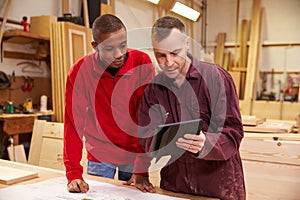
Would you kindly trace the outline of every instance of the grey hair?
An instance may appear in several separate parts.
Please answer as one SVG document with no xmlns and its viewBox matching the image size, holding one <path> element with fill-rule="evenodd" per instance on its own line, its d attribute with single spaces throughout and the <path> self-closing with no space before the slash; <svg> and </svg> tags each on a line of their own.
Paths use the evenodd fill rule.
<svg viewBox="0 0 300 200">
<path fill-rule="evenodd" d="M 160 42 L 160 41 L 168 36 L 173 28 L 175 28 L 179 30 L 183 33 L 185 33 L 185 25 L 177 18 L 169 16 L 167 16 L 157 19 L 152 28 L 151 32 L 152 36 L 152 40 Z"/>
</svg>

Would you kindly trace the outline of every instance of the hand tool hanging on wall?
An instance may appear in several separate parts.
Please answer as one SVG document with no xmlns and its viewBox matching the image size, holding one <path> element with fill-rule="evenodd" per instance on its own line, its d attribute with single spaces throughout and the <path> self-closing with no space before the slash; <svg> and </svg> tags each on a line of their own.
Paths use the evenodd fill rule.
<svg viewBox="0 0 300 200">
<path fill-rule="evenodd" d="M 31 91 L 34 86 L 34 79 L 28 76 L 24 77 L 26 76 L 23 76 L 24 80 L 24 82 L 22 86 L 21 87 L 22 91 Z"/>
</svg>

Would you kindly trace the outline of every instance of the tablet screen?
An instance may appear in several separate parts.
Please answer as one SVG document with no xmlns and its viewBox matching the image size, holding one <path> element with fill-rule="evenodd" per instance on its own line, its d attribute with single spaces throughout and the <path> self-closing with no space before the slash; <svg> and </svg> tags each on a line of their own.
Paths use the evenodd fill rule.
<svg viewBox="0 0 300 200">
<path fill-rule="evenodd" d="M 178 155 L 182 155 L 182 152 L 183 154 L 185 150 L 181 149 L 176 146 L 176 142 L 178 138 L 183 137 L 185 133 L 194 134 L 199 134 L 202 128 L 203 124 L 203 120 L 201 119 L 197 119 L 193 120 L 185 121 L 180 122 L 160 125 L 159 124 L 155 130 L 155 134 L 154 139 L 152 145 L 152 155 L 158 157 L 160 157 L 166 155 L 172 155 L 170 156 Z"/>
</svg>

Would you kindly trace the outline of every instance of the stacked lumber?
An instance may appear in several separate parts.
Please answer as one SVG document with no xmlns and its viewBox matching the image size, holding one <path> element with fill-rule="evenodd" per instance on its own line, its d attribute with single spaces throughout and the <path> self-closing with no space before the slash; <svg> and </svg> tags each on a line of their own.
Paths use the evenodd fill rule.
<svg viewBox="0 0 300 200">
<path fill-rule="evenodd" d="M 65 103 L 65 88 L 67 76 L 68 72 L 70 68 L 77 60 L 91 52 L 92 52 L 92 47 L 90 44 L 92 40 L 92 33 L 91 29 L 69 22 L 57 22 L 53 23 L 52 22 L 50 38 L 51 46 L 51 60 L 52 66 L 51 70 L 53 107 L 54 115 L 54 121 L 63 122 L 64 111 Z"/>
<path fill-rule="evenodd" d="M 240 146 L 240 151 L 244 170 L 246 186 L 247 196 L 248 199 L 300 199 L 299 187 L 300 181 L 299 177 L 300 171 L 300 134 L 282 133 L 245 133 L 245 136 Z"/>
<path fill-rule="evenodd" d="M 293 121 L 273 120 L 267 120 L 264 118 L 258 118 L 254 116 L 245 116 L 241 118 L 243 123 L 244 132 L 259 133 L 291 133 L 296 125 L 297 124 Z"/>
</svg>

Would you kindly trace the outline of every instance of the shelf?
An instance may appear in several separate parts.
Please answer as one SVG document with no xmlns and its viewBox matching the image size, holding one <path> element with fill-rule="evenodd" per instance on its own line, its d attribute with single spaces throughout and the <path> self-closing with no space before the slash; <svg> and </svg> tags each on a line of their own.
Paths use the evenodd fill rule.
<svg viewBox="0 0 300 200">
<path fill-rule="evenodd" d="M 36 41 L 45 42 L 49 42 L 50 40 L 50 38 L 44 37 L 33 33 L 27 32 L 22 31 L 24 30 L 8 30 L 10 31 L 6 31 L 3 35 L 3 41 L 12 43 L 23 44 L 27 44 L 32 43 Z"/>
</svg>

